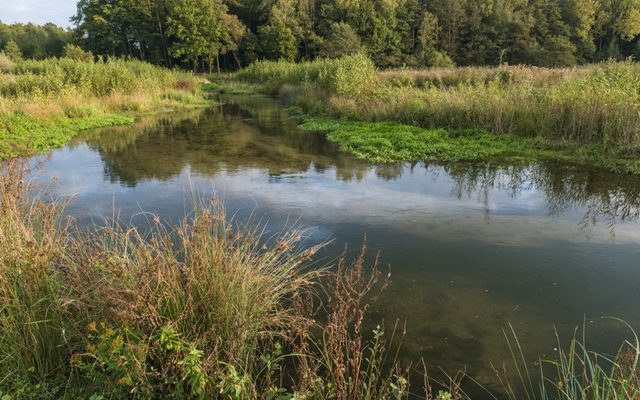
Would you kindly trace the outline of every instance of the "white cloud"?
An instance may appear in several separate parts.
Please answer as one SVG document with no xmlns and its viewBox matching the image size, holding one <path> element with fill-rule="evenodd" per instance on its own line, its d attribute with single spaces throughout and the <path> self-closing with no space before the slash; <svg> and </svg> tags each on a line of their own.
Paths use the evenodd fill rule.
<svg viewBox="0 0 640 400">
<path fill-rule="evenodd" d="M 74 15 L 76 11 L 76 0 L 0 0 L 0 20 L 5 23 L 13 23 L 17 22 L 26 23 L 31 22 L 37 24 L 44 24 L 48 22 L 52 22 L 59 26 L 70 27 L 71 23 L 69 21 L 70 17 Z"/>
</svg>

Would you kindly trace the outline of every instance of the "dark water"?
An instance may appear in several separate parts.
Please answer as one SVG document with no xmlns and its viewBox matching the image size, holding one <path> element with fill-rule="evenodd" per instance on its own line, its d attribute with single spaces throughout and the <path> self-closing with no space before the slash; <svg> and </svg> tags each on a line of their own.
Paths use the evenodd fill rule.
<svg viewBox="0 0 640 400">
<path fill-rule="evenodd" d="M 625 332 L 619 325 L 597 319 L 602 316 L 616 316 L 640 327 L 640 223 L 640 178 L 615 175 L 580 167 L 552 164 L 526 165 L 497 165 L 457 163 L 442 165 L 406 164 L 375 166 L 342 154 L 321 136 L 296 131 L 296 121 L 270 99 L 236 98 L 226 105 L 205 110 L 142 118 L 134 127 L 109 129 L 94 133 L 40 159 L 42 165 L 39 180 L 58 179 L 54 193 L 77 196 L 67 211 L 85 223 L 117 215 L 124 221 L 144 225 L 150 211 L 174 222 L 188 211 L 192 193 L 217 193 L 237 220 L 257 225 L 265 222 L 272 233 L 298 222 L 308 228 L 309 242 L 335 240 L 325 256 L 337 255 L 346 241 L 356 248 L 366 236 L 371 251 L 382 251 L 381 266 L 392 270 L 392 283 L 376 305 L 371 319 L 382 320 L 390 327 L 398 318 L 408 326 L 401 357 L 416 360 L 423 356 L 430 365 L 443 367 L 450 372 L 462 367 L 486 384 L 494 380 L 489 365 L 510 358 L 501 329 L 511 322 L 531 360 L 543 355 L 553 357 L 556 347 L 555 328 L 564 340 L 572 336 L 574 327 L 586 320 L 590 343 L 598 350 L 613 351 Z"/>
</svg>

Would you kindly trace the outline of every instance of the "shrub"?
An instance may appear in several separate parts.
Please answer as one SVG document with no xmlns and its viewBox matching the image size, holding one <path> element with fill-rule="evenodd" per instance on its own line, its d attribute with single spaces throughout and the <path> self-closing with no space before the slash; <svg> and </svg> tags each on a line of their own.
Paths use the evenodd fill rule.
<svg viewBox="0 0 640 400">
<path fill-rule="evenodd" d="M 22 60 L 22 51 L 19 46 L 15 41 L 11 39 L 5 44 L 4 51 L 4 52 L 8 58 L 9 57 L 12 61 L 17 62 Z"/>
<path fill-rule="evenodd" d="M 63 50 L 63 56 L 74 60 L 79 61 L 88 62 L 93 61 L 94 57 L 92 53 L 84 50 L 76 45 L 70 44 L 66 44 Z"/>
<path fill-rule="evenodd" d="M 361 53 L 333 60 L 321 59 L 309 62 L 295 63 L 280 61 L 258 61 L 237 73 L 237 79 L 257 83 L 263 83 L 269 86 L 279 87 L 285 84 L 313 83 L 330 92 L 351 97 L 356 97 L 371 93 L 375 90 L 378 80 L 373 62 L 365 55 Z"/>
<path fill-rule="evenodd" d="M 0 52 L 0 73 L 4 73 L 7 74 L 13 72 L 15 65 L 13 61 L 3 52 Z"/>
</svg>

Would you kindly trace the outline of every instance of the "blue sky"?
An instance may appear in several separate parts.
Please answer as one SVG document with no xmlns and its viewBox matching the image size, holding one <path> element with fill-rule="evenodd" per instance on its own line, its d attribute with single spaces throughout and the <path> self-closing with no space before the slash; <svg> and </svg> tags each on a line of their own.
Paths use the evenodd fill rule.
<svg viewBox="0 0 640 400">
<path fill-rule="evenodd" d="M 64 27 L 72 26 L 68 19 L 76 12 L 76 0 L 0 0 L 0 20 L 5 23 L 24 22 L 22 23 L 32 22 L 36 24 L 43 24 L 47 22 L 51 22 Z"/>
</svg>

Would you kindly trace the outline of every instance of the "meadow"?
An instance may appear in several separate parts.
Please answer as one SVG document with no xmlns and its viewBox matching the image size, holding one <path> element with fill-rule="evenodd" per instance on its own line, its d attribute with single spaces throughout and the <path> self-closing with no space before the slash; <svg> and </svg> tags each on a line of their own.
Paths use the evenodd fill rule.
<svg viewBox="0 0 640 400">
<path fill-rule="evenodd" d="M 581 67 L 558 69 L 519 66 L 447 68 L 442 69 L 377 71 L 366 56 L 360 54 L 333 61 L 324 60 L 295 64 L 263 61 L 254 64 L 235 74 L 233 80 L 262 85 L 264 91 L 277 96 L 287 105 L 307 116 L 308 122 L 302 127 L 311 130 L 319 125 L 308 117 L 332 118 L 340 127 L 341 135 L 333 134 L 329 137 L 357 156 L 374 161 L 423 160 L 471 160 L 484 159 L 503 155 L 501 148 L 510 147 L 507 156 L 531 159 L 555 159 L 602 167 L 616 172 L 639 173 L 640 129 L 640 66 L 632 62 L 620 63 L 611 62 Z M 446 140 L 427 141 L 397 133 L 408 130 L 405 126 L 424 128 L 412 131 L 419 135 L 427 131 L 429 137 L 443 137 L 441 129 L 448 131 Z M 459 141 L 459 132 L 474 132 L 469 140 Z M 441 152 L 443 142 L 450 149 Z M 413 144 L 406 145 L 409 137 Z M 376 134 L 366 134 L 366 129 Z"/>
<path fill-rule="evenodd" d="M 69 58 L 38 60 L 24 60 L 15 63 L 0 54 L 0 159 L 6 159 L 21 155 L 42 152 L 66 143 L 81 130 L 100 127 L 133 123 L 134 116 L 139 114 L 202 106 L 207 104 L 199 88 L 200 79 L 188 73 L 156 67 L 140 61 L 110 60 L 104 62 L 82 61 Z"/>
</svg>

